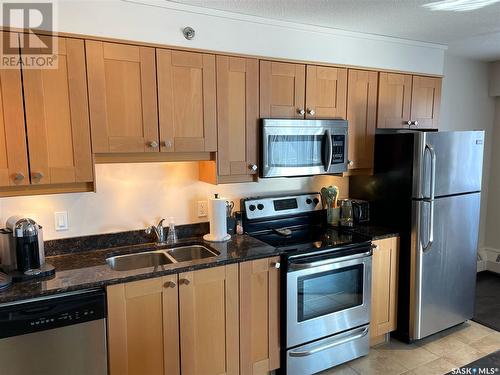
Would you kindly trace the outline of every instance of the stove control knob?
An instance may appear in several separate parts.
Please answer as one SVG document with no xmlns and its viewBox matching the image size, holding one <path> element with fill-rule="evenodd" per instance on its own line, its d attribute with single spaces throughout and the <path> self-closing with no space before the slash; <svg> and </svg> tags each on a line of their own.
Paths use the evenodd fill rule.
<svg viewBox="0 0 500 375">
<path fill-rule="evenodd" d="M 264 205 L 262 204 L 258 204 L 257 206 L 258 210 L 263 210 L 264 209 Z"/>
<path fill-rule="evenodd" d="M 306 199 L 306 204 L 308 204 L 308 205 L 312 203 L 312 200 L 309 198 Z"/>
<path fill-rule="evenodd" d="M 256 207 L 256 206 L 252 204 L 252 205 L 249 206 L 250 211 L 255 211 Z"/>
<path fill-rule="evenodd" d="M 318 198 L 314 198 L 313 201 L 316 206 L 319 202 L 319 199 Z"/>
</svg>

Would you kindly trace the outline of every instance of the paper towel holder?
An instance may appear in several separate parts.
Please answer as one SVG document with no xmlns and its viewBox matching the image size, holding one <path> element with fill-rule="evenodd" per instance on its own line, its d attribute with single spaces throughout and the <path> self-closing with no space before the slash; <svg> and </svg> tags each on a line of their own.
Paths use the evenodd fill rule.
<svg viewBox="0 0 500 375">
<path fill-rule="evenodd" d="M 227 233 L 227 217 L 226 219 L 227 205 L 230 203 L 224 198 L 220 198 L 219 194 L 215 193 L 213 198 L 209 200 L 209 206 L 213 211 L 214 201 L 220 201 L 218 207 L 220 215 L 217 225 L 219 228 L 221 224 L 225 226 L 225 234 L 221 233 L 218 235 L 213 233 L 214 228 L 216 225 L 216 218 L 212 216 L 210 218 L 210 233 L 203 236 L 203 240 L 210 242 L 225 242 L 231 239 L 231 235 Z M 209 209 L 209 214 L 211 210 Z M 210 214 L 213 215 L 213 212 Z"/>
</svg>

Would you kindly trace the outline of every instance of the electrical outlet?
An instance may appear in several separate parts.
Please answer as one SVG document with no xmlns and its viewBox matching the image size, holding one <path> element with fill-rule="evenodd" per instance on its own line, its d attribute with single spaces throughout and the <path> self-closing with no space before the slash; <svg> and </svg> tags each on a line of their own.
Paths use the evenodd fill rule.
<svg viewBox="0 0 500 375">
<path fill-rule="evenodd" d="M 68 215 L 67 211 L 62 211 L 60 212 L 56 212 L 54 213 L 55 225 L 55 230 L 58 231 L 65 231 L 69 229 L 68 222 Z"/>
<path fill-rule="evenodd" d="M 208 216 L 208 201 L 198 201 L 197 204 L 197 213 L 198 217 L 204 217 Z"/>
</svg>

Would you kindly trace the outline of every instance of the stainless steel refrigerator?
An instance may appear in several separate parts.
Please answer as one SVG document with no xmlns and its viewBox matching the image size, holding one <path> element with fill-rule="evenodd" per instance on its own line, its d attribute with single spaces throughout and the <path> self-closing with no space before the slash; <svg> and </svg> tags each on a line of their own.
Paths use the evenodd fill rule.
<svg viewBox="0 0 500 375">
<path fill-rule="evenodd" d="M 401 237 L 398 301 L 398 328 L 394 335 L 408 342 L 425 337 L 468 320 L 473 317 L 475 289 L 484 139 L 484 131 L 430 132 L 402 131 L 376 135 L 374 172 L 373 176 L 356 176 L 350 178 L 350 197 L 370 200 L 373 223 L 398 229 Z"/>
</svg>

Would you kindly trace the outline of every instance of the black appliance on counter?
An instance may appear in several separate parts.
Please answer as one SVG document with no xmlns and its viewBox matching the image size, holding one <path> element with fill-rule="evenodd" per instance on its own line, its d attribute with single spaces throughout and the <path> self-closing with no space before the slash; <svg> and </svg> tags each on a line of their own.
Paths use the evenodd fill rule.
<svg viewBox="0 0 500 375">
<path fill-rule="evenodd" d="M 322 209 L 320 193 L 294 195 L 243 199 L 241 203 L 244 227 L 246 233 L 285 252 L 282 258 L 281 289 L 282 307 L 281 329 L 282 335 L 281 372 L 290 375 L 300 375 L 316 373 L 367 354 L 369 350 L 369 328 L 371 297 L 371 263 L 372 249 L 370 240 L 362 236 L 326 226 L 326 211 Z"/>
<path fill-rule="evenodd" d="M 7 220 L 6 228 L 0 231 L 0 261 L 1 269 L 14 281 L 21 281 L 34 278 L 50 276 L 55 273 L 55 268 L 51 265 L 45 262 L 45 257 L 43 237 L 43 228 L 30 218 L 22 218 L 14 216 Z"/>
</svg>

